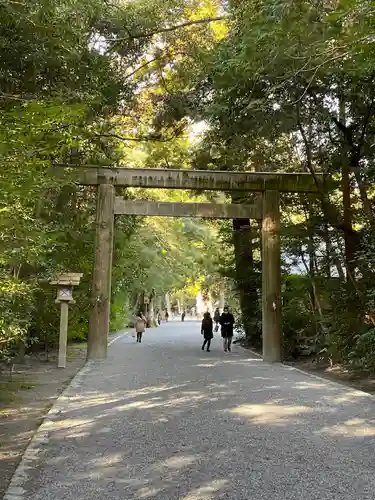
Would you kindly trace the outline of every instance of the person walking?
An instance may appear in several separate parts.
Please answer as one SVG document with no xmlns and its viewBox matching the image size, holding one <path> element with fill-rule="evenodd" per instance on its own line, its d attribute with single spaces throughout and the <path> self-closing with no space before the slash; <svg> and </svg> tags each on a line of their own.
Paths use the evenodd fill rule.
<svg viewBox="0 0 375 500">
<path fill-rule="evenodd" d="M 215 331 L 216 333 L 219 329 L 220 319 L 220 312 L 219 308 L 216 308 L 214 314 L 214 319 L 213 317 L 215 324 Z"/>
<path fill-rule="evenodd" d="M 207 344 L 207 352 L 210 352 L 210 349 L 211 341 L 213 337 L 213 321 L 209 312 L 205 312 L 204 315 L 201 326 L 201 333 L 204 337 L 204 341 L 202 346 L 202 350 L 204 350 Z"/>
<path fill-rule="evenodd" d="M 143 334 L 146 328 L 147 321 L 145 317 L 142 312 L 139 312 L 136 318 L 135 324 L 135 328 L 137 337 L 137 343 L 141 343 Z"/>
<path fill-rule="evenodd" d="M 165 313 L 165 321 L 168 322 L 169 316 L 168 310 L 166 308 Z"/>
<path fill-rule="evenodd" d="M 158 308 L 156 316 L 157 319 L 157 323 L 160 327 L 161 323 L 161 314 Z"/>
<path fill-rule="evenodd" d="M 181 317 L 181 321 L 184 322 L 186 314 L 185 310 L 183 310 Z"/>
<path fill-rule="evenodd" d="M 223 312 L 220 317 L 221 333 L 223 340 L 224 351 L 227 352 L 227 351 L 231 352 L 231 346 L 233 337 L 234 317 L 227 306 L 225 306 Z"/>
</svg>

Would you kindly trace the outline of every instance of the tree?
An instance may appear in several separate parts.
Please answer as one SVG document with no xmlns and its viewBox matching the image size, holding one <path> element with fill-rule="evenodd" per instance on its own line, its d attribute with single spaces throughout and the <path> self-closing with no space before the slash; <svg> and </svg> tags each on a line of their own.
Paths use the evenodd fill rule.
<svg viewBox="0 0 375 500">
<path fill-rule="evenodd" d="M 342 277 L 340 246 L 344 243 L 347 284 L 343 298 L 347 297 L 346 308 L 350 307 L 350 296 L 354 293 L 362 306 L 362 313 L 352 310 L 348 329 L 366 330 L 365 314 L 372 316 L 364 290 L 365 284 L 373 286 L 373 273 L 369 269 L 369 261 L 363 261 L 363 252 L 373 234 L 373 206 L 369 187 L 373 174 L 373 132 L 372 44 L 370 44 L 374 9 L 366 2 L 340 2 L 336 4 L 317 4 L 271 0 L 259 2 L 244 2 L 233 4 L 230 10 L 231 25 L 229 35 L 219 46 L 211 63 L 206 85 L 210 90 L 210 101 L 205 118 L 209 124 L 207 142 L 214 138 L 220 149 L 220 160 L 216 162 L 218 168 L 266 170 L 303 170 L 313 174 L 322 171 L 337 179 L 341 176 L 342 193 L 338 183 L 334 191 L 328 191 L 325 185 L 319 185 L 320 206 L 312 203 L 310 199 L 294 198 L 294 212 L 304 212 L 304 232 L 307 244 L 293 249 L 299 260 L 308 255 L 307 273 L 310 278 L 313 302 L 312 312 L 322 325 L 319 291 L 316 285 L 317 249 L 324 243 L 328 253 L 328 279 L 334 264 Z M 341 345 L 354 346 L 349 333 Z M 342 196 L 343 204 L 337 203 Z"/>
<path fill-rule="evenodd" d="M 49 278 L 61 270 L 84 271 L 84 282 L 76 293 L 77 305 L 71 316 L 72 334 L 82 337 L 86 334 L 89 290 L 96 200 L 92 191 L 75 187 L 68 179 L 53 180 L 46 174 L 52 162 L 112 164 L 123 159 L 123 142 L 105 137 L 101 132 L 111 130 L 115 121 L 126 122 L 126 115 L 131 108 L 136 108 L 139 87 L 142 82 L 131 75 L 136 65 L 153 50 L 154 36 L 150 32 L 165 32 L 168 37 L 176 36 L 164 28 L 179 13 L 193 21 L 182 28 L 204 30 L 204 23 L 193 14 L 197 11 L 193 3 L 189 7 L 183 2 L 134 2 L 130 4 L 110 5 L 105 1 L 82 1 L 49 0 L 41 2 L 1 2 L 0 7 L 1 26 L 0 49 L 2 64 L 0 75 L 0 104 L 2 111 L 0 126 L 2 169 L 0 175 L 1 232 L 0 291 L 0 351 L 12 350 L 18 339 L 37 338 L 47 344 L 54 342 L 50 332 L 57 330 L 53 292 L 47 286 Z M 129 219 L 120 225 L 128 236 L 142 231 L 142 221 Z M 118 289 L 121 276 L 115 275 L 114 290 Z M 145 124 L 149 117 L 143 112 Z"/>
</svg>

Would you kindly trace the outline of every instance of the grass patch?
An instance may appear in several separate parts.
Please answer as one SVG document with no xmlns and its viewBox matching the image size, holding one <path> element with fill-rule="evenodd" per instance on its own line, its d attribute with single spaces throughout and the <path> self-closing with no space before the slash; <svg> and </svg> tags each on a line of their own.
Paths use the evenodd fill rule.
<svg viewBox="0 0 375 500">
<path fill-rule="evenodd" d="M 34 384 L 29 381 L 28 381 L 25 379 L 24 381 L 20 381 L 19 384 L 19 389 L 22 390 L 27 390 L 31 389 L 35 387 L 35 384 Z"/>
<path fill-rule="evenodd" d="M 70 344 L 70 346 L 69 347 L 73 349 L 82 349 L 87 348 L 87 342 L 82 342 L 78 343 Z"/>
<path fill-rule="evenodd" d="M 12 388 L 8 383 L 4 383 L 0 382 L 0 405 L 3 404 L 7 404 L 11 403 L 15 400 L 17 391 L 13 389 Z"/>
<path fill-rule="evenodd" d="M 80 343 L 78 344 L 74 344 L 68 347 L 67 357 L 68 358 L 66 359 L 71 361 L 82 355 L 82 352 L 86 352 L 87 347 L 87 343 Z"/>
<path fill-rule="evenodd" d="M 80 352 L 78 351 L 71 351 L 67 353 L 67 360 L 70 361 L 71 361 L 77 358 L 80 354 Z"/>
<path fill-rule="evenodd" d="M 3 380 L 0 379 L 0 404 L 8 404 L 15 401 L 17 394 L 20 390 L 26 390 L 31 389 L 35 386 L 25 378 L 12 378 L 14 377 Z"/>
</svg>

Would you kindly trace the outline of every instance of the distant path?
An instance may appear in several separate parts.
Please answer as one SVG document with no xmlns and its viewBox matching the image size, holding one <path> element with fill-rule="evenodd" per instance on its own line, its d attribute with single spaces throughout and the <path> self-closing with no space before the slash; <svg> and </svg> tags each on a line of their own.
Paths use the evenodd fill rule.
<svg viewBox="0 0 375 500">
<path fill-rule="evenodd" d="M 24 475 L 6 499 L 51 500 L 140 500 L 225 500 L 354 500 L 375 499 L 375 400 L 369 395 L 313 377 L 280 365 L 267 365 L 236 345 L 233 353 L 223 354 L 219 338 L 215 339 L 211 354 L 200 350 L 199 322 L 169 322 L 147 332 L 143 344 L 137 345 L 132 337 L 123 336 L 110 346 L 108 360 L 89 365 L 60 401 L 55 415 L 41 427 L 36 444 L 29 454 L 31 469 L 20 469 Z"/>
</svg>

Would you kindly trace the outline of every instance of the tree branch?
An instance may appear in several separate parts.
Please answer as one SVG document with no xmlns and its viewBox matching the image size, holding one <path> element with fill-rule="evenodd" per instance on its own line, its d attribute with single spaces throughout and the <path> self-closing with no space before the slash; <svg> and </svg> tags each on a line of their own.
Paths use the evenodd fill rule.
<svg viewBox="0 0 375 500">
<path fill-rule="evenodd" d="M 16 94 L 4 93 L 0 92 L 0 99 L 5 100 L 25 101 L 34 100 L 32 99 L 37 99 L 38 96 L 33 94 L 18 95 Z"/>
<path fill-rule="evenodd" d="M 129 34 L 129 37 L 123 38 L 118 38 L 110 41 L 114 44 L 121 41 L 125 41 L 144 38 L 148 38 L 158 34 L 175 31 L 179 29 L 184 28 L 195 25 L 206 24 L 213 22 L 222 21 L 226 19 L 226 16 L 218 16 L 220 17 L 207 18 L 189 21 L 176 25 L 159 29 L 157 30 L 143 33 Z"/>
<path fill-rule="evenodd" d="M 168 142 L 180 137 L 182 137 L 178 135 L 174 135 L 172 136 L 167 138 L 155 137 L 151 136 L 135 137 L 125 137 L 117 134 L 113 134 L 107 133 L 109 134 L 95 134 L 96 137 L 113 138 L 118 139 L 122 141 L 145 142 Z"/>
<path fill-rule="evenodd" d="M 154 58 L 150 60 L 149 60 L 144 63 L 140 65 L 136 68 L 130 73 L 126 75 L 126 77 L 127 79 L 132 77 L 133 76 L 139 71 L 148 66 L 159 59 L 160 58 Z"/>
<path fill-rule="evenodd" d="M 166 51 L 144 63 L 140 64 L 140 65 L 128 74 L 124 75 L 127 79 L 130 78 L 139 71 L 153 63 L 158 61 L 165 64 L 169 61 L 169 63 L 177 57 L 175 56 L 184 55 L 185 55 L 184 52 L 176 51 L 173 55 L 169 53 L 168 49 Z"/>
</svg>

